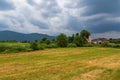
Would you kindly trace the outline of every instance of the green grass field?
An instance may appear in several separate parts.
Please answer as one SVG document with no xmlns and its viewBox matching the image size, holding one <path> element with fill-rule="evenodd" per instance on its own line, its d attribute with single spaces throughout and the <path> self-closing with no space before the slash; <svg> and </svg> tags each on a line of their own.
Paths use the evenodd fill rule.
<svg viewBox="0 0 120 80">
<path fill-rule="evenodd" d="M 30 52 L 21 53 L 5 54 L 0 54 L 0 80 L 120 80 L 120 49 L 106 48 L 58 48 L 56 49 L 48 49 L 40 51 Z"/>
<path fill-rule="evenodd" d="M 0 42 L 0 54 L 3 53 L 13 53 L 22 52 L 26 52 L 31 51 L 30 46 L 30 44 L 28 43 L 23 43 L 9 42 Z"/>
</svg>

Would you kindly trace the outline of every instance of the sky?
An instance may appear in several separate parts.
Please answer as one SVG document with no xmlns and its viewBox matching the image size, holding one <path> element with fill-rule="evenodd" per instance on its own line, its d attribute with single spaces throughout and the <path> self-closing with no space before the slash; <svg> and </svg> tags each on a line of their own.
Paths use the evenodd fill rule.
<svg viewBox="0 0 120 80">
<path fill-rule="evenodd" d="M 120 0 L 0 0 L 0 30 L 9 30 L 24 33 L 41 33 L 51 35 L 57 35 L 60 33 L 64 33 L 68 35 L 70 35 L 74 33 L 79 32 L 84 29 L 85 29 L 92 33 L 92 37 L 99 37 L 116 38 L 120 38 Z"/>
</svg>

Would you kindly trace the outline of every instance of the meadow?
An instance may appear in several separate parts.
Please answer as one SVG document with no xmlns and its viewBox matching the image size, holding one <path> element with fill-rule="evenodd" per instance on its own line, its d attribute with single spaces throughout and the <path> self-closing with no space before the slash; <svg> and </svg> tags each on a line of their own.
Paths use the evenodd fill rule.
<svg viewBox="0 0 120 80">
<path fill-rule="evenodd" d="M 0 53 L 11 53 L 15 52 L 13 53 L 24 52 L 31 51 L 30 46 L 30 44 L 29 43 L 25 43 L 15 42 L 0 42 Z"/>
<path fill-rule="evenodd" d="M 38 51 L 28 52 L 15 53 L 7 54 L 0 54 L 0 80 L 120 80 L 120 49 L 110 48 L 106 48 L 88 47 L 84 47 L 80 48 L 63 48 L 47 49 Z"/>
</svg>

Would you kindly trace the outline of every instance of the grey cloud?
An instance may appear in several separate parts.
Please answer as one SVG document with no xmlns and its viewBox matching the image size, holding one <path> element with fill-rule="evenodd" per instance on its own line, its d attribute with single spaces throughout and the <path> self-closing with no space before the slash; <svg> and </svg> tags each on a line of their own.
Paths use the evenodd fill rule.
<svg viewBox="0 0 120 80">
<path fill-rule="evenodd" d="M 0 21 L 0 29 L 3 29 L 8 27 L 9 26 L 4 23 L 1 23 Z"/>
<path fill-rule="evenodd" d="M 61 12 L 61 9 L 58 7 L 56 0 L 45 0 L 45 1 L 44 0 L 41 3 L 35 3 L 33 0 L 27 0 L 30 5 L 33 5 L 37 11 L 41 11 L 41 13 L 43 17 L 47 18 L 47 17 L 52 17 L 55 16 Z M 42 10 L 42 11 L 41 10 Z"/>
<path fill-rule="evenodd" d="M 80 21 L 78 21 L 80 20 L 74 17 L 69 17 L 69 19 L 66 26 L 67 29 L 77 31 L 77 32 L 82 29 L 83 29 L 83 28 Z"/>
<path fill-rule="evenodd" d="M 40 20 L 36 20 L 32 19 L 34 20 L 30 20 L 30 23 L 34 25 L 39 27 L 41 29 L 48 29 L 49 28 L 47 24 L 39 21 Z"/>
<path fill-rule="evenodd" d="M 111 0 L 91 0 L 93 1 L 89 0 L 91 1 L 86 0 L 82 3 L 84 3 L 84 6 L 88 6 L 89 7 L 86 13 L 82 14 L 85 15 L 91 15 L 103 13 L 114 14 L 119 14 L 120 12 L 120 8 L 119 10 L 120 6 L 120 1 L 118 0 L 113 0 L 115 1 Z"/>
<path fill-rule="evenodd" d="M 100 24 L 95 26 L 94 25 L 91 27 L 87 29 L 89 30 L 93 33 L 102 33 L 112 31 L 120 31 L 120 25 L 119 27 L 120 23 L 112 23 L 108 22 L 104 22 Z"/>
<path fill-rule="evenodd" d="M 27 2 L 31 5 L 35 5 L 35 2 L 32 0 L 27 0 Z"/>
<path fill-rule="evenodd" d="M 114 22 L 108 21 L 105 19 L 110 18 L 112 19 L 114 17 L 119 17 L 120 15 L 119 16 L 120 12 L 120 8 L 119 10 L 120 6 L 120 1 L 118 0 L 113 0 L 115 1 L 111 0 L 91 0 L 87 1 L 89 0 L 84 0 L 82 4 L 85 4 L 81 6 L 86 6 L 89 8 L 85 11 L 86 12 L 82 14 L 83 17 L 95 15 L 100 14 L 107 14 L 106 16 L 102 16 L 98 18 L 92 19 L 92 18 L 85 22 L 88 27 L 85 28 L 87 29 L 93 33 L 100 33 L 112 31 L 120 31 L 120 23 L 118 22 Z"/>
<path fill-rule="evenodd" d="M 16 8 L 11 4 L 13 3 L 11 3 L 6 0 L 0 0 L 0 10 L 4 10 L 2 11 L 6 10 L 10 10 Z"/>
</svg>

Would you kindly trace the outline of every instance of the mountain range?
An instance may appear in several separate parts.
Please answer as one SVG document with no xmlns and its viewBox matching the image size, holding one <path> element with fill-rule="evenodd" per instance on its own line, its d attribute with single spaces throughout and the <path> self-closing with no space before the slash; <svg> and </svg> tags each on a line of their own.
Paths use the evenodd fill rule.
<svg viewBox="0 0 120 80">
<path fill-rule="evenodd" d="M 44 37 L 49 38 L 51 40 L 55 38 L 55 36 L 50 36 L 46 34 L 33 33 L 29 34 L 20 33 L 11 31 L 0 31 L 0 41 L 5 41 L 9 40 L 7 41 L 11 40 L 22 41 L 27 41 L 25 40 L 30 41 L 39 40 Z"/>
</svg>

